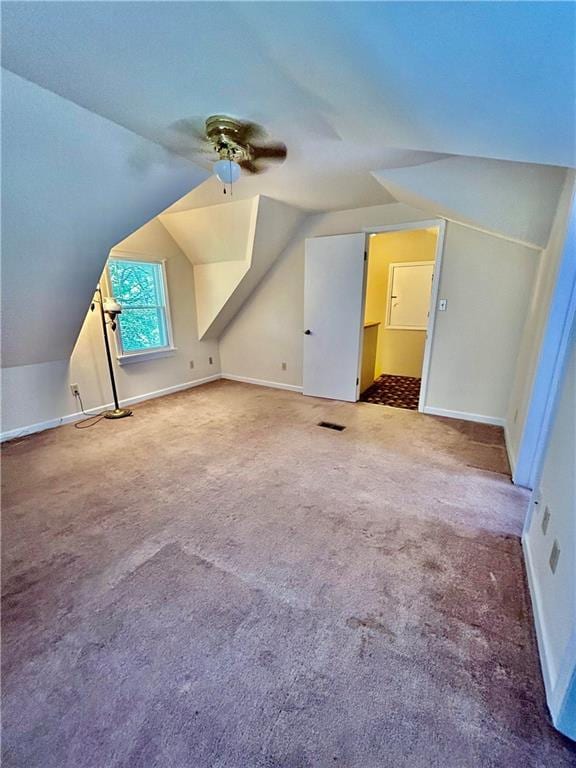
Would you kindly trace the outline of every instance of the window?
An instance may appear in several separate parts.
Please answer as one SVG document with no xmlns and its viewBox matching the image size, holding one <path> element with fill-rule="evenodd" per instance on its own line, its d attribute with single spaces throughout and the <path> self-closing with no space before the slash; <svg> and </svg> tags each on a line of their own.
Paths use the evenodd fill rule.
<svg viewBox="0 0 576 768">
<path fill-rule="evenodd" d="M 146 359 L 155 354 L 166 353 L 173 349 L 167 299 L 164 263 L 112 258 L 107 262 L 112 296 L 122 305 L 122 312 L 119 316 L 116 337 L 120 362 L 135 362 L 142 359 Z"/>
</svg>

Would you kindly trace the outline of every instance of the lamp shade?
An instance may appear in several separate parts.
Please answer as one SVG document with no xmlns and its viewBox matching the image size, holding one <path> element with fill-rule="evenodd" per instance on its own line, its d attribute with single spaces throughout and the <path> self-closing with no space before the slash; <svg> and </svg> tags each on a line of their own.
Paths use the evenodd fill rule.
<svg viewBox="0 0 576 768">
<path fill-rule="evenodd" d="M 224 184 L 230 184 L 235 182 L 240 178 L 241 172 L 240 166 L 234 161 L 226 159 L 221 159 L 214 164 L 213 169 L 218 179 Z"/>
<path fill-rule="evenodd" d="M 109 297 L 104 299 L 103 300 L 103 308 L 106 313 L 112 314 L 116 315 L 122 313 L 122 308 L 120 304 L 116 300 L 114 297 Z"/>
</svg>

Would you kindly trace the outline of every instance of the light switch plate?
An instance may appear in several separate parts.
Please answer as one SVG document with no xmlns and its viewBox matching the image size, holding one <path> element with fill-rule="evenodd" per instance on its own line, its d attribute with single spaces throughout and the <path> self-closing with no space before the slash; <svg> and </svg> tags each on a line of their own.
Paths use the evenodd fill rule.
<svg viewBox="0 0 576 768">
<path fill-rule="evenodd" d="M 441 311 L 446 311 L 447 307 L 447 300 L 445 299 L 440 299 L 438 305 L 438 310 Z"/>
</svg>

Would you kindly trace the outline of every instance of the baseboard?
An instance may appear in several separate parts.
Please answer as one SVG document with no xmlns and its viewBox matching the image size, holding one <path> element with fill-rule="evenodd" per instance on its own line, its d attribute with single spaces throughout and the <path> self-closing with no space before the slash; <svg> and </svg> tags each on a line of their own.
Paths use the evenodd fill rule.
<svg viewBox="0 0 576 768">
<path fill-rule="evenodd" d="M 522 536 L 522 547 L 527 578 L 531 601 L 538 646 L 540 663 L 545 686 L 548 703 L 550 707 L 551 682 L 550 657 L 547 643 L 542 621 L 542 613 L 540 596 L 536 584 L 536 579 L 530 547 L 526 534 Z"/>
<path fill-rule="evenodd" d="M 40 432 L 80 420 L 85 416 L 80 412 L 76 412 L 65 416 L 40 422 L 14 429 L 0 432 L 0 442 L 4 442 L 10 440 Z M 97 410 L 103 408 L 109 406 L 100 406 Z"/>
<path fill-rule="evenodd" d="M 558 684 L 553 687 L 550 654 L 544 628 L 540 594 L 537 587 L 537 582 L 528 538 L 525 533 L 522 537 L 522 548 L 530 595 L 538 648 L 540 664 L 544 683 L 547 704 L 553 724 L 557 726 L 563 703 Z"/>
<path fill-rule="evenodd" d="M 160 397 L 215 381 L 221 378 L 221 374 L 215 374 L 204 378 L 176 385 L 151 392 L 145 394 L 122 400 L 119 402 L 122 406 L 135 404 L 143 401 Z"/>
<path fill-rule="evenodd" d="M 81 412 L 75 412 L 61 417 L 40 422 L 0 433 L 0 442 L 14 439 L 82 420 L 86 415 Z M 215 381 L 221 378 L 219 373 L 208 377 L 176 385 L 129 398 L 120 400 L 120 406 L 127 406 L 151 399 L 160 397 Z M 89 408 L 90 413 L 114 408 L 113 403 L 106 403 Z"/>
<path fill-rule="evenodd" d="M 467 412 L 455 411 L 428 406 L 425 406 L 422 410 L 422 412 L 429 415 L 433 415 L 470 421 L 504 427 L 505 425 L 505 419 L 500 417 L 495 417 L 472 413 Z"/>
<path fill-rule="evenodd" d="M 302 392 L 302 386 L 292 385 L 279 382 L 275 382 L 234 375 L 235 374 L 222 373 L 221 378 L 223 379 L 272 388 L 281 389 L 296 392 Z"/>
<path fill-rule="evenodd" d="M 571 693 L 570 689 L 576 666 L 576 631 L 573 631 L 559 665 L 558 671 L 553 681 L 552 674 L 552 663 L 543 621 L 543 613 L 531 551 L 528 534 L 524 533 L 522 537 L 522 546 L 536 634 L 540 663 L 544 684 L 547 704 L 554 726 L 568 737 L 574 740 L 576 736 L 576 726 L 572 719 L 565 720 L 563 716 Z"/>
</svg>

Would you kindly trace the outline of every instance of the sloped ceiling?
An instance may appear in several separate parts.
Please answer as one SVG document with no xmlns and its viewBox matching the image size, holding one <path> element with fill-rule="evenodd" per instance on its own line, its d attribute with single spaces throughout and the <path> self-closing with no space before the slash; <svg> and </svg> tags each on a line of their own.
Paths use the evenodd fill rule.
<svg viewBox="0 0 576 768">
<path fill-rule="evenodd" d="M 566 172 L 564 169 L 552 166 L 542 166 L 474 158 L 451 157 L 414 168 L 385 169 L 374 172 L 373 176 L 401 202 L 438 216 L 469 224 L 522 243 L 539 248 L 546 247 Z"/>
<path fill-rule="evenodd" d="M 305 215 L 304 211 L 260 195 L 243 200 L 164 214 L 158 217 L 193 265 L 199 338 L 217 338 L 286 246 Z"/>
<path fill-rule="evenodd" d="M 169 127 L 182 118 L 225 112 L 258 121 L 290 148 L 287 163 L 255 178 L 243 177 L 237 186 L 239 199 L 261 194 L 293 206 L 319 211 L 389 203 L 397 196 L 414 196 L 423 204 L 452 209 L 453 200 L 430 194 L 430 182 L 418 174 L 394 178 L 387 172 L 413 168 L 443 170 L 449 157 L 464 156 L 551 166 L 575 167 L 575 83 L 573 63 L 576 5 L 569 3 L 384 3 L 39 2 L 3 3 L 2 50 L 4 67 L 4 170 L 3 365 L 17 365 L 68 358 L 109 248 L 208 177 L 206 171 L 161 148 L 159 144 L 188 158 L 190 147 L 176 139 Z M 201 207 L 221 202 L 221 188 L 210 178 L 184 206 Z M 546 225 L 523 223 L 521 236 L 541 243 Z M 492 210 L 489 219 L 508 231 Z M 474 219 L 465 204 L 459 214 Z M 53 309 L 63 298 L 66 310 Z"/>
<path fill-rule="evenodd" d="M 2 221 L 2 365 L 6 367 L 69 359 L 97 282 L 112 247 L 204 178 L 204 173 L 182 158 L 174 159 L 169 166 L 161 163 L 143 170 L 132 163 L 133 154 L 144 148 L 149 152 L 166 153 L 160 147 L 11 73 L 2 73 L 2 142 L 3 170 Z"/>
<path fill-rule="evenodd" d="M 574 5 L 569 3 L 444 3 L 394 2 L 252 3 L 170 2 L 111 3 L 15 2 L 4 4 L 4 63 L 8 68 L 152 140 L 186 151 L 180 140 L 176 146 L 169 126 L 183 118 L 225 112 L 257 120 L 289 145 L 289 160 L 281 167 L 259 178 L 249 194 L 261 193 L 314 210 L 355 207 L 391 201 L 389 193 L 370 176 L 369 170 L 416 165 L 449 153 L 561 166 L 575 165 Z"/>
</svg>

